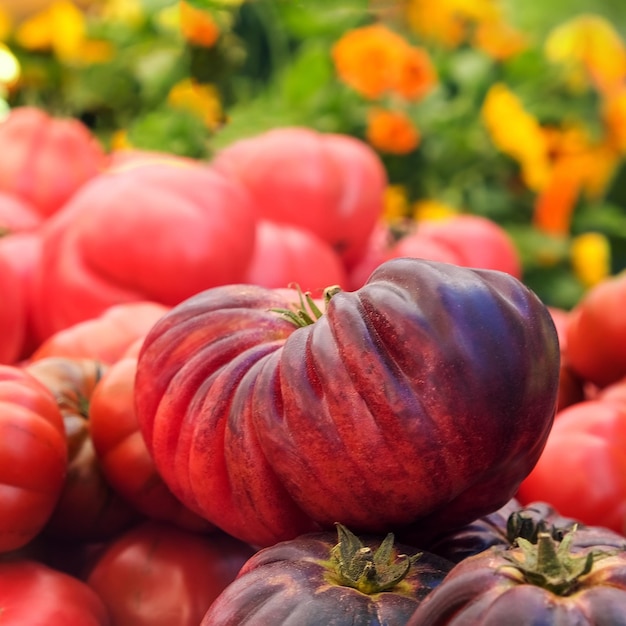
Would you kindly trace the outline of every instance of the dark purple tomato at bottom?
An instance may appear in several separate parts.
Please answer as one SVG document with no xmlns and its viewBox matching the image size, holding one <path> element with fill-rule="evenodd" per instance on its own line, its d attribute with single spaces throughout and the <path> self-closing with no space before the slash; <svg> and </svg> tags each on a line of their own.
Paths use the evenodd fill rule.
<svg viewBox="0 0 626 626">
<path fill-rule="evenodd" d="M 201 626 L 404 626 L 419 604 L 438 586 L 452 566 L 450 562 L 440 557 L 413 547 L 394 543 L 393 535 L 358 538 L 343 526 L 337 524 L 338 534 L 327 532 L 309 534 L 262 549 L 249 559 L 236 578 L 214 602 L 204 617 Z"/>
</svg>

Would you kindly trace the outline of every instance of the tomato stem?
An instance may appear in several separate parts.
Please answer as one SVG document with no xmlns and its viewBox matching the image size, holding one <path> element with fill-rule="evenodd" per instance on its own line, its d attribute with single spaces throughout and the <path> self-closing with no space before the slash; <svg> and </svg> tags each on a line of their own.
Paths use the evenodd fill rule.
<svg viewBox="0 0 626 626">
<path fill-rule="evenodd" d="M 577 527 L 565 534 L 562 540 L 555 539 L 550 532 L 542 531 L 538 532 L 536 544 L 522 537 L 516 539 L 520 551 L 504 552 L 504 558 L 510 562 L 506 567 L 511 565 L 523 575 L 527 583 L 546 589 L 559 596 L 565 596 L 574 592 L 578 584 L 579 579 L 590 572 L 595 561 L 610 555 L 611 552 L 592 550 L 583 554 L 575 554 L 569 549 Z"/>
<path fill-rule="evenodd" d="M 422 554 L 418 554 L 410 557 L 406 555 L 397 555 L 394 546 L 394 535 L 389 532 L 376 551 L 363 544 L 360 539 L 340 523 L 336 524 L 338 535 L 338 542 L 331 552 L 331 562 L 338 580 L 342 585 L 354 588 L 366 594 L 372 594 L 390 590 L 405 578 L 413 564 Z"/>
<path fill-rule="evenodd" d="M 323 293 L 324 311 L 319 308 L 312 296 L 311 291 L 304 292 L 296 285 L 299 301 L 297 305 L 294 304 L 292 309 L 284 308 L 272 308 L 270 310 L 279 314 L 298 327 L 304 327 L 313 324 L 323 316 L 327 308 L 330 301 L 335 294 L 341 291 L 341 288 L 337 285 L 330 286 L 325 288 Z"/>
</svg>

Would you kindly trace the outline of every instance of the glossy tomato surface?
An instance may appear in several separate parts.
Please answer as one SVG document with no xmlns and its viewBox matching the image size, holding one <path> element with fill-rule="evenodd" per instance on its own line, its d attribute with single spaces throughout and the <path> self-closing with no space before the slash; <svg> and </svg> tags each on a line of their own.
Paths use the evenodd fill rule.
<svg viewBox="0 0 626 626">
<path fill-rule="evenodd" d="M 221 533 L 206 536 L 184 531 L 160 522 L 145 522 L 125 532 L 109 544 L 94 565 L 87 578 L 88 585 L 98 593 L 108 607 L 114 624 L 120 626 L 197 626 L 213 601 L 235 577 L 242 566 L 254 552 L 251 547 Z"/>
<path fill-rule="evenodd" d="M 139 357 L 135 393 L 139 425 L 160 474 L 177 497 L 227 532 L 256 545 L 266 545 L 340 522 L 362 533 L 408 527 L 426 535 L 462 525 L 505 504 L 537 461 L 550 429 L 555 409 L 559 370 L 559 345 L 551 316 L 538 297 L 509 274 L 407 258 L 392 260 L 380 266 L 357 292 L 336 292 L 317 321 L 299 326 L 278 310 L 293 306 L 284 294 L 254 286 L 232 285 L 199 293 L 165 315 L 148 334 Z"/>
<path fill-rule="evenodd" d="M 48 521 L 62 492 L 68 465 L 68 451 L 62 415 L 53 394 L 32 375 L 14 366 L 0 365 L 0 512 L 0 552 L 20 548 L 37 535 Z"/>
<path fill-rule="evenodd" d="M 420 603 L 439 584 L 453 565 L 444 559 L 409 546 L 394 544 L 384 560 L 383 567 L 404 559 L 414 558 L 404 577 L 387 589 L 368 592 L 352 580 L 347 585 L 338 569 L 337 534 L 326 532 L 303 536 L 268 547 L 255 554 L 242 568 L 237 578 L 215 601 L 201 622 L 201 626 L 239 626 L 245 624 L 284 626 L 290 625 L 307 626 L 327 625 L 332 626 L 387 626 L 404 624 Z M 379 536 L 359 539 L 361 553 L 376 554 L 384 539 Z M 354 559 L 360 558 L 351 554 Z"/>
<path fill-rule="evenodd" d="M 0 562 L 0 619 L 4 626 L 96 626 L 112 626 L 107 609 L 98 595 L 85 583 L 79 579 L 38 562 L 30 560 Z"/>
</svg>

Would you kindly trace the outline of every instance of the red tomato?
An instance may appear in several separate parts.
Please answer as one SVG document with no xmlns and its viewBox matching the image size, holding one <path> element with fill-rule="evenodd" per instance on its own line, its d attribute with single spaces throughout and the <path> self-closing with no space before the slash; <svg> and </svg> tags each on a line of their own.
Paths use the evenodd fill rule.
<svg viewBox="0 0 626 626">
<path fill-rule="evenodd" d="M 48 535 L 71 541 L 97 541 L 106 540 L 138 520 L 139 516 L 135 509 L 118 494 L 105 479 L 93 446 L 89 424 L 90 401 L 95 387 L 106 369 L 100 362 L 88 359 L 73 359 L 62 357 L 49 357 L 28 363 L 24 370 L 34 376 L 53 393 L 63 416 L 64 426 L 69 448 L 69 460 L 67 476 L 54 510 L 44 529 Z"/>
<path fill-rule="evenodd" d="M 295 282 L 303 292 L 309 291 L 319 296 L 327 286 L 338 284 L 344 286 L 347 280 L 346 271 L 339 256 L 329 244 L 311 232 L 291 225 L 275 223 L 268 220 L 259 220 L 257 227 L 257 234 L 254 253 L 246 274 L 244 278 L 245 282 L 271 288 L 286 287 Z"/>
<path fill-rule="evenodd" d="M 44 219 L 32 205 L 20 198 L 9 193 L 0 191 L 0 237 L 12 233 L 34 230 L 42 224 Z"/>
<path fill-rule="evenodd" d="M 588 400 L 568 407 L 558 413 L 544 450 L 534 469 L 520 486 L 518 498 L 523 504 L 534 501 L 544 501 L 549 503 L 563 515 L 575 518 L 588 525 L 603 526 L 622 533 L 626 531 L 626 421 L 626 405 L 619 402 L 598 400 Z"/>
<path fill-rule="evenodd" d="M 106 606 L 96 593 L 84 582 L 70 575 L 38 562 L 29 560 L 0 562 L 0 619 L 3 626 L 106 626 L 111 624 Z"/>
<path fill-rule="evenodd" d="M 198 626 L 207 610 L 220 593 L 233 581 L 242 566 L 255 553 L 251 547 L 222 533 L 203 535 L 188 532 L 160 522 L 144 522 L 126 532 L 110 543 L 87 577 L 87 581 L 109 608 L 114 626 Z"/>
<path fill-rule="evenodd" d="M 52 117 L 43 109 L 25 106 L 13 109 L 7 118 L 0 125 L 0 190 L 12 193 L 29 202 L 45 217 L 55 213 L 80 187 L 106 167 L 108 158 L 103 148 L 85 125 L 76 119 Z"/>
<path fill-rule="evenodd" d="M 128 354 L 112 365 L 95 387 L 91 399 L 89 414 L 91 436 L 101 469 L 109 484 L 126 500 L 142 513 L 150 518 L 170 522 L 188 530 L 203 531 L 215 528 L 208 522 L 185 507 L 170 491 L 157 472 L 139 428 L 134 406 L 134 381 L 137 363 L 137 354 L 141 345 L 141 340 L 134 343 Z"/>
<path fill-rule="evenodd" d="M 18 368 L 0 364 L 0 512 L 0 551 L 12 550 L 23 546 L 40 532 L 50 517 L 62 490 L 67 470 L 67 446 L 62 416 L 53 394 L 28 373 Z"/>
<path fill-rule="evenodd" d="M 573 369 L 580 376 L 598 386 L 603 387 L 616 381 L 626 375 L 626 317 L 623 312 L 626 301 L 626 272 L 622 272 L 592 287 L 572 310 L 566 331 L 567 347 L 567 355 Z"/>
<path fill-rule="evenodd" d="M 115 305 L 107 309 L 98 317 L 80 322 L 57 332 L 42 343 L 31 356 L 31 361 L 53 356 L 93 359 L 105 364 L 111 364 L 118 360 L 135 340 L 144 336 L 152 326 L 170 307 L 155 302 L 140 301 Z"/>
<path fill-rule="evenodd" d="M 2 294 L 2 301 L 0 307 L 0 363 L 13 364 L 18 361 L 23 352 L 27 334 L 26 321 L 26 302 L 25 287 L 13 266 L 4 257 L 0 256 L 0 294 Z"/>
<path fill-rule="evenodd" d="M 386 175 L 383 165 L 376 153 L 366 144 L 350 136 L 319 132 L 305 127 L 282 127 L 232 143 L 216 155 L 212 162 L 213 166 L 241 181 L 251 193 L 260 217 L 301 227 L 314 233 L 329 243 L 342 258 L 348 268 L 357 262 L 365 252 L 369 236 L 383 210 Z"/>
<path fill-rule="evenodd" d="M 39 230 L 14 233 L 0 238 L 0 257 L 13 266 L 13 270 L 19 277 L 23 287 L 24 307 L 24 316 L 23 323 L 26 330 L 20 359 L 28 357 L 39 343 L 39 339 L 35 330 L 34 315 L 35 308 L 33 297 L 34 291 L 33 287 L 34 277 L 38 270 L 41 253 L 41 234 Z"/>
<path fill-rule="evenodd" d="M 464 266 L 504 271 L 519 279 L 522 275 L 521 262 L 518 251 L 513 241 L 505 229 L 495 222 L 485 217 L 469 214 L 458 214 L 445 219 L 425 220 L 418 223 L 417 232 L 452 249 L 459 258 L 458 264 Z"/>
<path fill-rule="evenodd" d="M 409 258 L 390 260 L 377 268 L 363 288 L 353 292 L 336 291 L 317 320 L 293 311 L 285 315 L 292 303 L 274 290 L 252 285 L 229 285 L 206 290 L 173 308 L 149 331 L 140 353 L 135 384 L 137 419 L 157 469 L 176 497 L 227 532 L 260 547 L 339 521 L 360 533 L 411 527 L 417 533 L 430 534 L 467 523 L 507 501 L 539 458 L 552 423 L 558 387 L 559 346 L 552 318 L 537 296 L 510 274 Z"/>
<path fill-rule="evenodd" d="M 256 218 L 250 198 L 241 185 L 205 165 L 168 162 L 148 162 L 140 165 L 108 171 L 89 181 L 60 211 L 47 221 L 43 232 L 42 257 L 35 283 L 36 295 L 35 319 L 40 337 L 44 339 L 56 332 L 79 322 L 96 317 L 109 307 L 120 303 L 148 300 L 171 306 L 207 287 L 241 281 L 252 254 L 256 227 Z"/>
</svg>

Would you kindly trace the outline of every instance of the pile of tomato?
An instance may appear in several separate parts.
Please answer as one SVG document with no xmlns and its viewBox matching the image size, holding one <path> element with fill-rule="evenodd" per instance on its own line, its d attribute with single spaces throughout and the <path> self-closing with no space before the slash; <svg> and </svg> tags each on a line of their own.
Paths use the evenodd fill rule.
<svg viewBox="0 0 626 626">
<path fill-rule="evenodd" d="M 351 138 L 298 128 L 277 129 L 226 148 L 209 162 L 135 151 L 106 153 L 78 121 L 52 118 L 35 108 L 16 109 L 0 127 L 0 280 L 3 297 L 0 318 L 0 608 L 6 624 L 65 623 L 69 625 L 152 626 L 509 624 L 623 624 L 626 613 L 626 324 L 618 306 L 626 299 L 626 276 L 616 276 L 592 289 L 571 312 L 550 309 L 524 284 L 515 248 L 502 229 L 485 219 L 467 215 L 393 232 L 382 221 L 386 177 L 381 163 L 367 146 Z"/>
</svg>

